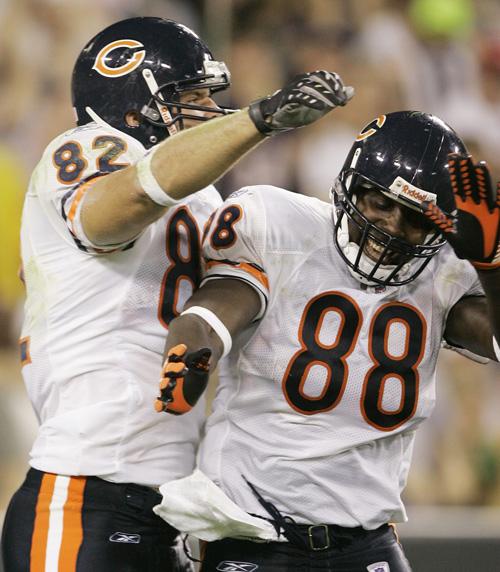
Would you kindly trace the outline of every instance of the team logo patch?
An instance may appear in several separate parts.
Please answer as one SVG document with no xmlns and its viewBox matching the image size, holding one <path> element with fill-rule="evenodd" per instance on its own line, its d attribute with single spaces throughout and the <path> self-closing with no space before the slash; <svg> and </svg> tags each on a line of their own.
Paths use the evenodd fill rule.
<svg viewBox="0 0 500 572">
<path fill-rule="evenodd" d="M 381 128 L 382 128 L 386 120 L 386 115 L 381 115 L 373 120 L 363 128 L 356 138 L 356 141 L 362 141 L 366 139 L 374 134 Z"/>
<path fill-rule="evenodd" d="M 222 561 L 217 566 L 216 570 L 220 572 L 251 572 L 255 571 L 258 567 L 258 565 L 251 563 L 246 562 L 230 561 Z"/>
<path fill-rule="evenodd" d="M 141 540 L 141 536 L 138 534 L 132 534 L 120 532 L 116 532 L 110 536 L 109 539 L 110 542 L 123 543 L 139 544 Z"/>
<path fill-rule="evenodd" d="M 144 48 L 143 44 L 135 40 L 129 39 L 125 39 L 112 42 L 101 49 L 96 58 L 93 68 L 100 74 L 106 77 L 120 77 L 129 73 L 136 69 L 143 61 L 146 54 L 145 50 L 137 50 L 139 48 Z M 131 54 L 127 62 L 118 67 L 111 67 L 107 64 L 107 60 L 110 53 L 117 49 L 127 49 L 131 51 Z M 132 52 L 133 49 L 137 51 Z"/>
<path fill-rule="evenodd" d="M 372 564 L 367 567 L 367 571 L 372 572 L 390 572 L 390 568 L 388 563 L 384 561 L 385 562 L 377 562 Z"/>
</svg>

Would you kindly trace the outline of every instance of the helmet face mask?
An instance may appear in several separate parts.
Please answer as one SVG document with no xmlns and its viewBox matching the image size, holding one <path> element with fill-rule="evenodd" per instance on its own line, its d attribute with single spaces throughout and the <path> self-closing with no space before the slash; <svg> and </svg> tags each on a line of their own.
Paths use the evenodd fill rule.
<svg viewBox="0 0 500 572">
<path fill-rule="evenodd" d="M 150 147 L 183 128 L 185 119 L 201 121 L 233 111 L 214 106 L 198 105 L 194 102 L 179 104 L 181 95 L 187 91 L 206 89 L 209 96 L 216 92 L 227 88 L 230 84 L 230 74 L 224 63 L 215 61 L 209 49 L 199 37 L 187 27 L 172 21 L 159 18 L 132 18 L 114 24 L 102 31 L 89 41 L 80 54 L 74 66 L 72 82 L 72 96 L 78 125 L 84 125 L 93 120 L 100 120 L 137 139 L 146 147 Z M 132 113 L 137 121 L 130 122 L 126 118 Z"/>
<path fill-rule="evenodd" d="M 416 112 L 398 112 L 381 116 L 366 126 L 358 136 L 332 189 L 334 228 L 334 238 L 337 249 L 352 275 L 363 284 L 374 286 L 401 286 L 414 280 L 425 268 L 447 241 L 424 219 L 422 201 L 434 202 L 451 215 L 454 210 L 454 201 L 449 180 L 447 162 L 449 153 L 466 153 L 465 147 L 453 130 L 439 119 L 427 114 Z M 366 215 L 359 199 L 366 190 L 376 191 L 401 205 L 406 222 L 419 229 L 420 238 L 416 243 L 392 235 Z"/>
<path fill-rule="evenodd" d="M 167 129 L 171 126 L 179 126 L 180 130 L 184 128 L 184 120 L 207 121 L 215 115 L 223 115 L 233 111 L 219 107 L 206 106 L 184 102 L 180 106 L 182 93 L 207 89 L 210 96 L 214 93 L 228 88 L 230 75 L 229 71 L 224 63 L 211 60 L 206 60 L 203 64 L 204 73 L 194 78 L 185 80 L 175 80 L 167 82 L 159 86 L 153 91 L 149 100 L 141 109 L 141 118 L 153 125 Z M 189 110 L 201 112 L 197 114 L 190 113 Z M 203 115 L 209 112 L 209 116 Z M 166 108 L 167 114 L 163 113 Z"/>
<path fill-rule="evenodd" d="M 334 229 L 335 243 L 340 254 L 353 274 L 361 283 L 372 286 L 401 286 L 414 280 L 424 269 L 432 257 L 438 252 L 445 242 L 437 231 L 428 232 L 421 243 L 414 244 L 392 235 L 369 220 L 357 205 L 357 190 L 348 191 L 340 178 L 335 181 L 334 200 L 335 204 L 334 215 Z"/>
<path fill-rule="evenodd" d="M 184 102 L 181 103 L 181 97 L 183 93 L 199 90 L 208 90 L 209 95 L 228 88 L 230 75 L 225 63 L 206 59 L 202 65 L 202 73 L 192 78 L 168 81 L 158 87 L 148 72 L 143 73 L 151 92 L 151 97 L 141 110 L 141 116 L 143 120 L 159 128 L 168 129 L 171 135 L 172 127 L 184 129 L 184 120 L 205 121 L 211 119 L 213 115 L 230 113 L 233 111 L 219 107 L 206 106 Z M 189 113 L 189 110 L 201 112 L 197 114 Z M 209 112 L 209 116 L 203 115 Z"/>
</svg>

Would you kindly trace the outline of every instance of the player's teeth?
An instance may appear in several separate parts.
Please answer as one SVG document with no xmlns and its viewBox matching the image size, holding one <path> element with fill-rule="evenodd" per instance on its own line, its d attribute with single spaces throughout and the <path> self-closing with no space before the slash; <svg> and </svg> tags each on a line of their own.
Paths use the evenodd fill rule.
<svg viewBox="0 0 500 572">
<path fill-rule="evenodd" d="M 374 250 L 378 252 L 382 252 L 383 250 L 383 246 L 377 243 L 370 239 L 368 239 L 367 242 L 370 247 Z"/>
</svg>

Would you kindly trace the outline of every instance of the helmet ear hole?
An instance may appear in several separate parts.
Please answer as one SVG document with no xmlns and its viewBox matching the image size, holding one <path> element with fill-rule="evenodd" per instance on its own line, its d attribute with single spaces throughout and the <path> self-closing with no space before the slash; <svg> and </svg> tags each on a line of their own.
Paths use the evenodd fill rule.
<svg viewBox="0 0 500 572">
<path fill-rule="evenodd" d="M 141 123 L 141 120 L 139 112 L 135 110 L 130 110 L 125 113 L 124 117 L 124 121 L 127 126 L 130 127 L 134 128 L 135 127 L 139 127 Z"/>
</svg>

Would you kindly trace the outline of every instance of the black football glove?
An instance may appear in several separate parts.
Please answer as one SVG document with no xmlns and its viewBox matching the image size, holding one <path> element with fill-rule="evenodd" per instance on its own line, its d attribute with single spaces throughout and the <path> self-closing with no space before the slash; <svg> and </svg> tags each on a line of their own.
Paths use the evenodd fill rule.
<svg viewBox="0 0 500 572">
<path fill-rule="evenodd" d="M 344 86 L 340 77 L 336 73 L 321 70 L 296 76 L 290 83 L 270 96 L 253 102 L 249 107 L 249 114 L 257 129 L 265 135 L 271 135 L 295 129 L 309 124 L 324 116 L 336 107 L 346 105 L 354 94 L 354 89 L 349 86 Z"/>
<path fill-rule="evenodd" d="M 211 352 L 207 347 L 186 355 L 187 347 L 183 344 L 179 344 L 169 350 L 167 358 L 162 370 L 160 385 L 161 395 L 155 400 L 155 408 L 157 412 L 165 411 L 177 415 L 185 414 L 194 407 L 208 384 Z"/>
<path fill-rule="evenodd" d="M 454 249 L 459 258 L 467 259 L 478 269 L 486 270 L 500 267 L 500 182 L 495 188 L 492 184 L 488 168 L 484 162 L 474 164 L 470 156 L 454 155 L 449 156 L 448 164 L 451 184 L 455 198 L 457 211 L 454 217 L 445 214 L 437 205 L 430 203 L 424 203 L 424 213 L 439 229 Z"/>
</svg>

